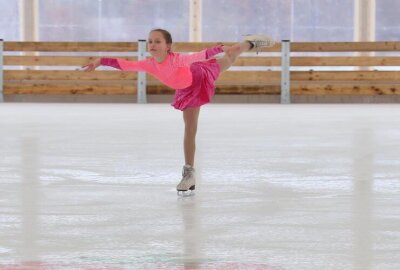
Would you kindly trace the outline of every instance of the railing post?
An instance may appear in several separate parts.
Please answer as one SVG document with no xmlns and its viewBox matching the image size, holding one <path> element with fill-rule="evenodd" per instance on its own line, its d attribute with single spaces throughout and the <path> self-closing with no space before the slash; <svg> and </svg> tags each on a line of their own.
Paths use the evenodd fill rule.
<svg viewBox="0 0 400 270">
<path fill-rule="evenodd" d="M 290 99 L 290 40 L 282 40 L 282 46 L 281 50 L 282 54 L 281 59 L 281 104 L 288 104 L 291 102 Z"/>
<path fill-rule="evenodd" d="M 3 54 L 4 44 L 3 39 L 0 39 L 0 102 L 3 102 L 4 100 L 4 86 L 3 69 L 4 71 L 3 64 Z"/>
<path fill-rule="evenodd" d="M 146 73 L 144 72 L 138 72 L 137 89 L 137 103 L 138 103 L 142 104 L 147 103 L 146 92 Z M 138 40 L 138 61 L 145 60 L 146 56 L 146 40 Z"/>
</svg>

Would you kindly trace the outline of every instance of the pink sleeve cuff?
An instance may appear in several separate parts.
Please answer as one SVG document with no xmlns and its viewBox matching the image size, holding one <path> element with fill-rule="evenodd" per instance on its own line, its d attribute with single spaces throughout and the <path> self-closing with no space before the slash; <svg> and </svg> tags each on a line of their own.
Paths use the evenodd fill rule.
<svg viewBox="0 0 400 270">
<path fill-rule="evenodd" d="M 122 69 L 121 68 L 119 64 L 117 59 L 113 58 L 101 58 L 100 60 L 100 64 L 106 66 L 110 66 L 118 69 Z"/>
<path fill-rule="evenodd" d="M 214 46 L 216 47 L 206 49 L 205 55 L 206 53 L 206 59 L 208 59 L 213 56 L 219 53 L 223 52 L 223 48 L 222 50 L 223 45 L 217 45 L 219 46 Z"/>
</svg>

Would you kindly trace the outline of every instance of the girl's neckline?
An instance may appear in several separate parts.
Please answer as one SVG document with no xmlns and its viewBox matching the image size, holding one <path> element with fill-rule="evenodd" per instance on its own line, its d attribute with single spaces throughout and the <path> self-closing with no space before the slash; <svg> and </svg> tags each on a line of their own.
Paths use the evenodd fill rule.
<svg viewBox="0 0 400 270">
<path fill-rule="evenodd" d="M 160 65 L 161 65 L 167 62 L 167 60 L 171 55 L 173 53 L 170 52 L 166 55 L 168 56 L 165 56 L 164 60 L 163 60 L 160 62 L 159 63 L 155 57 L 153 57 L 153 58 L 156 63 Z"/>
<path fill-rule="evenodd" d="M 169 52 L 164 59 L 160 62 L 158 62 L 156 58 L 153 57 L 155 62 L 158 64 L 162 64 L 165 63 L 168 58 L 169 58 L 170 54 Z"/>
</svg>

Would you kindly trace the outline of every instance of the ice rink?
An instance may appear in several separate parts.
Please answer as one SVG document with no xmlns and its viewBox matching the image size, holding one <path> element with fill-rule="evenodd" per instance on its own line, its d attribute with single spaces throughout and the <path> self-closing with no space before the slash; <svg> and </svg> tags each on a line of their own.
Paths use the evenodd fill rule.
<svg viewBox="0 0 400 270">
<path fill-rule="evenodd" d="M 330 269 L 377 270 L 400 270 L 400 105 L 343 105 L 213 104 L 202 107 L 197 140 L 196 164 L 198 179 L 194 196 L 183 198 L 177 196 L 175 188 L 181 177 L 183 162 L 183 128 L 182 113 L 165 104 L 80 104 L 2 103 L 0 111 L 0 269 L 215 269 L 326 270 Z"/>
</svg>

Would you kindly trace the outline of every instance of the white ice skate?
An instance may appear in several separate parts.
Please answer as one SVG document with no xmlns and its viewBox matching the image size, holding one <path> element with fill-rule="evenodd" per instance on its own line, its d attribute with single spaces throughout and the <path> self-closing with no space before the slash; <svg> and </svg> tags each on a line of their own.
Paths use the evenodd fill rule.
<svg viewBox="0 0 400 270">
<path fill-rule="evenodd" d="M 188 196 L 193 195 L 193 190 L 195 190 L 195 171 L 193 167 L 189 165 L 185 165 L 183 168 L 182 174 L 182 178 L 181 182 L 177 185 L 177 194 L 181 196 Z M 190 193 L 188 192 L 190 189 Z"/>
<path fill-rule="evenodd" d="M 258 49 L 265 47 L 271 47 L 275 45 L 275 41 L 270 37 L 265 35 L 245 35 L 244 38 L 244 40 L 249 42 L 252 44 L 252 48 L 250 49 L 256 49 L 258 52 Z"/>
</svg>

